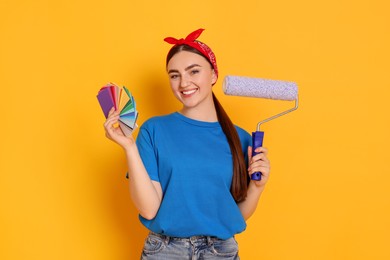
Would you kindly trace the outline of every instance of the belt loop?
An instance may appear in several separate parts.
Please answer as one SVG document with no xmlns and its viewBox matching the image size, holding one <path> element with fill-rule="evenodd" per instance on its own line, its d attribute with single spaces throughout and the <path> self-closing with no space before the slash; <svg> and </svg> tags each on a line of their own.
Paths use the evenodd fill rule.
<svg viewBox="0 0 390 260">
<path fill-rule="evenodd" d="M 168 245 L 170 240 L 170 237 L 169 236 L 165 236 L 165 244 Z"/>
<path fill-rule="evenodd" d="M 213 245 L 213 241 L 211 237 L 209 236 L 207 236 L 207 242 L 208 246 L 212 246 Z"/>
</svg>

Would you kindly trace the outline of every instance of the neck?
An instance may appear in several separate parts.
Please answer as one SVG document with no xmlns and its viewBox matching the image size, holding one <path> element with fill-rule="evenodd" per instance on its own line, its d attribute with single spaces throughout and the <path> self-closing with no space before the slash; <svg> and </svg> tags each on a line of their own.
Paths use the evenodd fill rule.
<svg viewBox="0 0 390 260">
<path fill-rule="evenodd" d="M 215 109 L 214 102 L 208 102 L 208 104 L 207 105 L 192 107 L 191 108 L 187 107 L 184 107 L 178 112 L 185 116 L 192 119 L 200 121 L 209 122 L 217 122 L 218 120 L 217 114 Z"/>
</svg>

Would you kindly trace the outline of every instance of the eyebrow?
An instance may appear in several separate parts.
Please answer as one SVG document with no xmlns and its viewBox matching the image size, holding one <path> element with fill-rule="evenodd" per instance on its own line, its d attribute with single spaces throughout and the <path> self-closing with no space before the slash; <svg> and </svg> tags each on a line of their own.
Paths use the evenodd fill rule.
<svg viewBox="0 0 390 260">
<path fill-rule="evenodd" d="M 192 68 L 197 67 L 202 67 L 198 64 L 193 64 L 185 68 L 185 71 L 191 70 Z M 168 74 L 173 73 L 177 73 L 180 71 L 173 69 L 172 69 L 168 71 Z"/>
</svg>

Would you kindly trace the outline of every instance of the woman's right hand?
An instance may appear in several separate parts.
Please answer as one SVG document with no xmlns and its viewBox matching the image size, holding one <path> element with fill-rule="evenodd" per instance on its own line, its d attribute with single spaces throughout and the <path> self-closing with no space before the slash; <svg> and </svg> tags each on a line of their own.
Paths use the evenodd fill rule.
<svg viewBox="0 0 390 260">
<path fill-rule="evenodd" d="M 119 126 L 113 126 L 118 123 L 119 117 L 119 111 L 115 111 L 114 106 L 109 112 L 108 116 L 104 124 L 105 134 L 107 138 L 113 141 L 118 144 L 124 149 L 125 149 L 135 144 L 135 141 L 132 135 L 126 137 L 123 133 Z"/>
</svg>

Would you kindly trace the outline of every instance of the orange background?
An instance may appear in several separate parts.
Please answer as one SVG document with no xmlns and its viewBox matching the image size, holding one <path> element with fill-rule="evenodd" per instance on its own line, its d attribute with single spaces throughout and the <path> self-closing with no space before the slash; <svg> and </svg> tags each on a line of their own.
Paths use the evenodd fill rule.
<svg viewBox="0 0 390 260">
<path fill-rule="evenodd" d="M 140 113 L 139 125 L 152 116 L 172 112 L 180 106 L 169 90 L 164 61 L 169 47 L 162 39 L 167 36 L 182 37 L 201 27 L 206 28 L 200 39 L 210 45 L 216 53 L 221 76 L 215 87 L 215 92 L 234 122 L 250 132 L 254 131 L 258 121 L 291 106 L 290 102 L 225 96 L 220 88 L 224 75 L 238 75 L 294 81 L 299 84 L 300 106 L 297 111 L 264 125 L 265 145 L 270 151 L 272 177 L 255 213 L 249 221 L 245 232 L 237 236 L 242 259 L 292 260 L 333 259 L 389 259 L 390 207 L 389 134 L 390 130 L 389 101 L 390 90 L 389 67 L 390 25 L 388 0 L 273 1 L 211 1 L 201 0 L 193 2 L 168 1 L 50 1 L 46 0 L 28 1 L 2 0 L 0 4 L 0 71 L 1 83 L 0 210 L 0 259 L 138 259 L 147 231 L 142 227 L 129 197 L 123 150 L 105 138 L 102 125 L 105 120 L 96 99 L 98 89 L 109 81 L 129 87 L 136 99 Z"/>
</svg>

